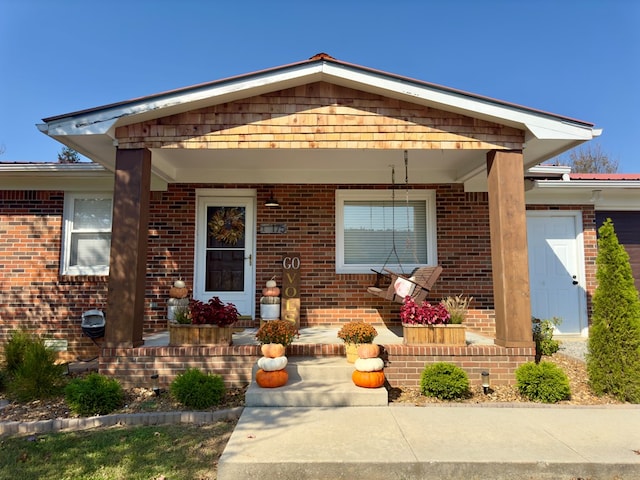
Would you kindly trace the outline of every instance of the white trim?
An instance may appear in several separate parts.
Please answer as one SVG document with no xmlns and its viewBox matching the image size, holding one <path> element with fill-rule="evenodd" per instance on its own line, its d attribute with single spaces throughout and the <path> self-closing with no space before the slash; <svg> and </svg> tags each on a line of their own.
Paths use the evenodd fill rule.
<svg viewBox="0 0 640 480">
<path fill-rule="evenodd" d="M 375 265 L 366 265 L 350 266 L 344 264 L 344 232 L 342 227 L 344 223 L 343 209 L 345 200 L 379 200 L 392 201 L 392 190 L 368 189 L 356 190 L 339 189 L 335 190 L 335 228 L 336 250 L 335 266 L 337 274 L 348 274 L 371 273 L 371 268 L 380 269 L 385 259 L 380 259 L 380 263 Z M 437 266 L 437 232 L 436 209 L 436 190 L 409 190 L 408 195 L 409 200 L 416 201 L 424 200 L 426 204 L 427 265 Z M 390 263 L 385 266 L 396 270 L 402 267 L 406 270 L 416 268 L 423 265 L 413 264 L 407 264 L 399 265 Z M 407 198 L 407 194 L 405 190 L 396 189 L 395 194 L 397 205 Z"/>
<path fill-rule="evenodd" d="M 113 194 L 109 192 L 65 192 L 64 196 L 63 217 L 63 229 L 61 239 L 60 270 L 60 274 L 64 276 L 93 275 L 99 275 L 101 276 L 109 274 L 109 265 L 94 268 L 90 267 L 70 267 L 69 263 L 71 255 L 71 248 L 73 228 L 74 206 L 75 199 L 107 199 L 111 200 L 113 208 Z M 112 233 L 112 226 L 109 230 L 103 229 L 97 229 L 91 231 L 93 232 Z"/>
<path fill-rule="evenodd" d="M 205 262 L 202 256 L 204 250 L 202 246 L 207 244 L 204 236 L 206 232 L 206 207 L 208 203 L 215 202 L 221 206 L 237 206 L 242 200 L 247 208 L 247 217 L 246 221 L 251 222 L 251 226 L 247 223 L 245 229 L 245 233 L 249 233 L 245 245 L 249 244 L 245 251 L 251 255 L 251 274 L 248 280 L 248 285 L 243 293 L 247 295 L 248 301 L 248 310 L 242 311 L 241 305 L 236 305 L 242 315 L 250 315 L 255 318 L 255 307 L 254 294 L 256 287 L 256 269 L 257 218 L 256 189 L 235 189 L 204 188 L 196 190 L 196 207 L 194 249 L 194 276 L 192 280 L 193 290 L 193 297 L 206 302 L 211 296 L 204 293 L 204 274 L 203 270 Z M 235 302 L 229 299 L 225 299 L 220 295 L 221 300 Z"/>
<path fill-rule="evenodd" d="M 525 213 L 527 217 L 536 217 L 540 218 L 551 217 L 566 217 L 573 218 L 576 235 L 575 241 L 576 247 L 577 277 L 578 285 L 584 294 L 579 296 L 579 322 L 580 334 L 583 338 L 588 336 L 587 292 L 586 277 L 584 241 L 582 215 L 582 211 L 578 210 L 529 210 Z"/>
</svg>

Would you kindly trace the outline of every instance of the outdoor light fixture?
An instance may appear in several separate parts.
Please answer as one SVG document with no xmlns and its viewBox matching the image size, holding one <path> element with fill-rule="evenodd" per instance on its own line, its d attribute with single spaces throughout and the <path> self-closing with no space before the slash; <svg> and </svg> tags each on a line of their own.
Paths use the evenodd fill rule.
<svg viewBox="0 0 640 480">
<path fill-rule="evenodd" d="M 264 205 L 267 207 L 274 208 L 276 208 L 280 206 L 279 203 L 273 195 L 273 193 L 272 192 L 269 198 L 265 203 Z"/>
<path fill-rule="evenodd" d="M 483 392 L 486 396 L 489 392 L 489 385 L 490 387 L 489 378 L 489 372 L 485 371 L 483 371 L 481 375 L 482 375 L 482 382 Z"/>
<path fill-rule="evenodd" d="M 159 380 L 159 376 L 156 372 L 156 374 L 151 375 L 152 385 L 152 389 L 156 396 L 160 396 Z"/>
</svg>

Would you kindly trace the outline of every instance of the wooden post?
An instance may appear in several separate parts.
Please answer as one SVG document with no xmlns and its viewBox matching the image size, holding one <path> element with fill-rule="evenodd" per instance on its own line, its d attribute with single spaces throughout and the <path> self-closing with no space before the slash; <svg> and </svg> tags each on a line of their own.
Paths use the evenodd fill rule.
<svg viewBox="0 0 640 480">
<path fill-rule="evenodd" d="M 496 329 L 496 344 L 506 347 L 530 347 L 534 345 L 532 335 L 526 220 L 526 212 L 524 192 L 524 173 L 522 151 L 492 151 L 487 154 L 489 209 Z"/>
<path fill-rule="evenodd" d="M 296 328 L 300 329 L 300 254 L 288 254 L 283 257 L 283 286 L 281 294 L 281 318 L 294 323 Z"/>
<path fill-rule="evenodd" d="M 113 207 L 109 278 L 105 333 L 105 347 L 136 347 L 142 344 L 144 312 L 150 188 L 151 152 L 146 149 L 117 150 Z"/>
</svg>

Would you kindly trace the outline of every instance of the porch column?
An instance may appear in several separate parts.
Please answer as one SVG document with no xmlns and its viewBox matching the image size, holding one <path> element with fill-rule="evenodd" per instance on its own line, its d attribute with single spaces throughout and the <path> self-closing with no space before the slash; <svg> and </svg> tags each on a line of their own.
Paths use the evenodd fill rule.
<svg viewBox="0 0 640 480">
<path fill-rule="evenodd" d="M 495 343 L 505 347 L 533 347 L 531 320 L 526 221 L 523 156 L 521 151 L 490 151 L 487 156 L 489 211 L 495 311 L 496 335 Z"/>
<path fill-rule="evenodd" d="M 148 149 L 117 150 L 113 205 L 112 230 L 105 336 L 105 347 L 136 347 L 142 344 L 144 310 L 150 186 L 151 153 Z"/>
</svg>

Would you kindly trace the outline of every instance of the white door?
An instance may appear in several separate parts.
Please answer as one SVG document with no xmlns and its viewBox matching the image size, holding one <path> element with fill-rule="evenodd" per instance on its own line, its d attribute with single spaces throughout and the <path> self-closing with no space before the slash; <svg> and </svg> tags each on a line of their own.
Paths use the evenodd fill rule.
<svg viewBox="0 0 640 480">
<path fill-rule="evenodd" d="M 587 335 L 587 315 L 581 216 L 580 212 L 563 211 L 551 212 L 531 212 L 527 213 L 528 251 L 532 316 L 543 320 L 558 317 L 563 321 L 557 328 L 556 333 L 570 335 Z"/>
<path fill-rule="evenodd" d="M 198 196 L 195 262 L 194 297 L 205 302 L 213 297 L 218 297 L 225 303 L 233 303 L 241 315 L 249 315 L 253 317 L 255 300 L 255 267 L 254 237 L 255 229 L 254 210 L 255 200 L 253 196 L 231 196 L 229 190 L 219 196 Z"/>
</svg>

